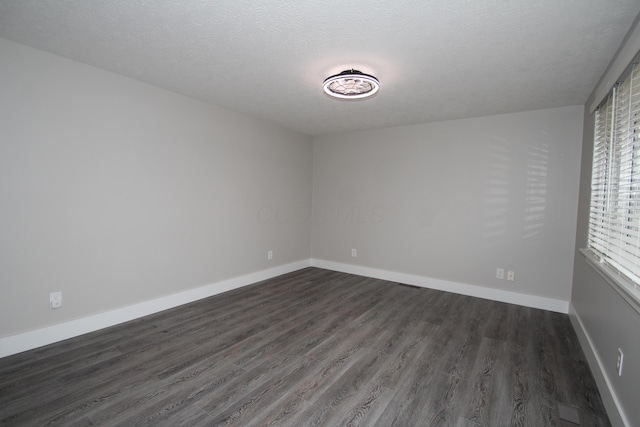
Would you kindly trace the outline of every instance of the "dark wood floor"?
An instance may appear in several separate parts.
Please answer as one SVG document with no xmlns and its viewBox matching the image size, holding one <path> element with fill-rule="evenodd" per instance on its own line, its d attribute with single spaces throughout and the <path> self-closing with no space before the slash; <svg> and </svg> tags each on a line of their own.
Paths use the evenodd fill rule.
<svg viewBox="0 0 640 427">
<path fill-rule="evenodd" d="M 0 425 L 50 425 L 81 426 L 130 425 L 353 426 L 553 426 L 560 425 L 557 403 L 577 406 L 582 426 L 605 426 L 609 424 L 592 376 L 567 316 L 555 313 L 324 270 L 309 268 L 87 335 L 0 359 Z"/>
</svg>

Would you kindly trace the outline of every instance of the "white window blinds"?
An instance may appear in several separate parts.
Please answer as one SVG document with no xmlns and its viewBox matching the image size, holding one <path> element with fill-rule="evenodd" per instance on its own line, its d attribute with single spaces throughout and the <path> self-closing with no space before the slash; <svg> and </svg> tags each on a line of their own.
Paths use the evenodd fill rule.
<svg viewBox="0 0 640 427">
<path fill-rule="evenodd" d="M 640 67 L 634 65 L 629 74 L 617 85 L 613 88 L 604 102 L 596 111 L 590 216 L 588 242 L 588 249 L 603 262 L 631 281 L 636 290 L 640 289 Z"/>
</svg>

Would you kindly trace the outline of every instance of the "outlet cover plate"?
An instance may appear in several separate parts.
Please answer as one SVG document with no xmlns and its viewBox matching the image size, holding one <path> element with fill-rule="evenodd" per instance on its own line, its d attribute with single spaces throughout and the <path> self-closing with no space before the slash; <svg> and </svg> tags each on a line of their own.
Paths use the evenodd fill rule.
<svg viewBox="0 0 640 427">
<path fill-rule="evenodd" d="M 62 303 L 62 292 L 58 291 L 60 292 L 54 292 L 50 293 L 50 297 L 49 304 L 51 309 L 55 309 L 61 307 Z"/>
<path fill-rule="evenodd" d="M 622 375 L 623 361 L 624 354 L 620 348 L 618 348 L 617 351 L 617 356 L 616 369 L 619 377 L 620 376 Z"/>
</svg>

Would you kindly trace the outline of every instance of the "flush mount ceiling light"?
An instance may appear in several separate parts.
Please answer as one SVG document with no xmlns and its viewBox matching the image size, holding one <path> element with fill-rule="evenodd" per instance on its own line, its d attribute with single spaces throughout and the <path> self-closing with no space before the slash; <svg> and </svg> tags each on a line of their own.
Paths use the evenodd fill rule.
<svg viewBox="0 0 640 427">
<path fill-rule="evenodd" d="M 333 97 L 343 99 L 360 99 L 372 96 L 377 93 L 380 87 L 379 81 L 373 76 L 365 74 L 357 70 L 350 69 L 342 72 L 326 79 L 323 84 L 323 88 L 324 92 Z"/>
</svg>

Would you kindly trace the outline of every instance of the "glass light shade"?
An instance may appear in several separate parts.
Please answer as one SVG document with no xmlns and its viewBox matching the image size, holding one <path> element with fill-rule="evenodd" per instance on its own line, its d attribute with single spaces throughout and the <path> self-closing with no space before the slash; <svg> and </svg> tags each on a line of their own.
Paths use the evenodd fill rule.
<svg viewBox="0 0 640 427">
<path fill-rule="evenodd" d="M 323 84 L 323 88 L 324 92 L 333 97 L 344 99 L 360 99 L 372 96 L 377 93 L 380 87 L 379 81 L 374 77 L 353 69 L 351 70 L 346 70 L 336 75 L 330 77 L 325 80 Z"/>
</svg>

